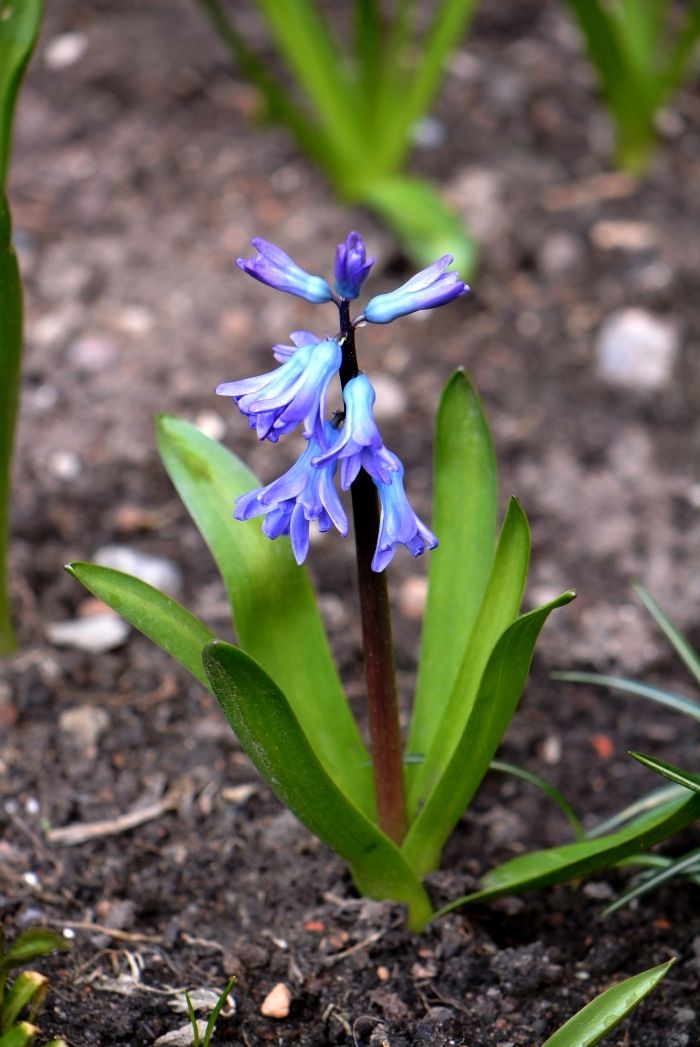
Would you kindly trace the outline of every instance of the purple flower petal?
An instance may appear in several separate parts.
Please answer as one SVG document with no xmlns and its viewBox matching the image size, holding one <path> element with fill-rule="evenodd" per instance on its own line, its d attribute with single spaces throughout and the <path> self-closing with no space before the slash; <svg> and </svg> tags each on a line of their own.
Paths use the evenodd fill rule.
<svg viewBox="0 0 700 1047">
<path fill-rule="evenodd" d="M 435 308 L 467 293 L 470 289 L 457 273 L 446 270 L 453 260 L 452 255 L 445 255 L 430 266 L 418 273 L 394 291 L 371 298 L 364 311 L 364 318 L 371 323 L 388 323 L 400 316 L 409 314 L 416 311 Z"/>
<path fill-rule="evenodd" d="M 284 252 L 274 245 L 260 238 L 256 238 L 251 242 L 257 250 L 256 256 L 252 259 L 237 258 L 237 264 L 240 269 L 259 281 L 278 290 L 293 294 L 315 304 L 331 301 L 333 296 L 330 286 L 322 277 L 311 274 L 302 269 Z"/>
<path fill-rule="evenodd" d="M 420 555 L 427 549 L 435 548 L 438 543 L 437 538 L 416 515 L 407 499 L 403 486 L 403 467 L 396 456 L 392 455 L 397 467 L 389 484 L 377 483 L 381 509 L 379 536 L 371 567 L 376 572 L 382 572 L 392 559 L 399 544 L 404 544 L 414 557 Z"/>
<path fill-rule="evenodd" d="M 385 448 L 373 415 L 373 407 L 376 397 L 375 391 L 366 375 L 360 374 L 348 382 L 343 392 L 346 410 L 342 429 L 327 451 L 314 460 L 314 465 L 324 465 L 336 459 L 341 464 L 341 488 L 347 490 L 363 467 L 377 483 L 390 483 L 392 472 L 398 468 L 395 457 Z"/>
<path fill-rule="evenodd" d="M 355 232 L 350 232 L 344 244 L 339 244 L 336 252 L 335 273 L 335 289 L 343 298 L 352 300 L 357 298 L 361 289 L 362 285 L 375 261 L 374 257 L 367 259 L 365 245 L 360 235 Z"/>
</svg>

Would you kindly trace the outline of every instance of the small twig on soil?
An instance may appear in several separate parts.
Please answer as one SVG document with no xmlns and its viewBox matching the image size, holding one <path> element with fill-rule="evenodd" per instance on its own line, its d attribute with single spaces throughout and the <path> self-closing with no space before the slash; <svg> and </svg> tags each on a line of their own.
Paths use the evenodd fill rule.
<svg viewBox="0 0 700 1047">
<path fill-rule="evenodd" d="M 53 919 L 43 919 L 46 923 L 75 930 L 81 930 L 104 935 L 117 940 L 134 943 L 164 944 L 163 936 L 157 936 L 128 932 L 87 921 L 76 921 Z"/>
<path fill-rule="evenodd" d="M 343 959 L 373 944 L 382 938 L 386 932 L 384 929 L 380 931 L 376 931 L 365 939 L 342 951 L 326 957 L 322 961 L 324 966 L 330 966 Z"/>
<path fill-rule="evenodd" d="M 167 792 L 161 800 L 144 806 L 112 819 L 86 823 L 80 823 L 50 830 L 47 834 L 48 842 L 72 846 L 107 836 L 118 835 L 160 817 L 165 813 L 177 809 L 189 788 L 189 783 L 180 782 Z"/>
<path fill-rule="evenodd" d="M 192 936 L 184 932 L 181 932 L 180 937 L 183 942 L 188 945 L 200 947 L 223 953 L 226 953 L 226 948 L 216 941 Z"/>
</svg>

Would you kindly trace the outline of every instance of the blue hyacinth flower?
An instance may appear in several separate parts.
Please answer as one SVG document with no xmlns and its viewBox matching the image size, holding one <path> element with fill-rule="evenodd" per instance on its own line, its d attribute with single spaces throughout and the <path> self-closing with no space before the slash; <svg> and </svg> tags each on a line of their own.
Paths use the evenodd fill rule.
<svg viewBox="0 0 700 1047">
<path fill-rule="evenodd" d="M 320 467 L 313 465 L 313 461 L 333 437 L 335 431 L 330 423 L 325 423 L 322 443 L 311 437 L 306 449 L 294 465 L 281 477 L 266 486 L 244 494 L 236 500 L 235 519 L 246 520 L 265 514 L 263 531 L 271 540 L 286 534 L 290 536 L 294 555 L 298 564 L 303 563 L 308 553 L 310 523 L 316 521 L 320 531 L 327 531 L 333 524 L 343 536 L 348 532 L 348 520 L 333 482 L 336 466 L 335 461 Z"/>
<path fill-rule="evenodd" d="M 371 566 L 373 571 L 380 572 L 384 570 L 392 559 L 399 544 L 404 544 L 415 558 L 427 549 L 434 549 L 438 544 L 437 538 L 421 521 L 410 506 L 403 487 L 403 467 L 396 456 L 389 452 L 397 467 L 389 484 L 381 483 L 377 484 L 379 494 L 381 510 L 379 534 L 376 549 Z"/>
<path fill-rule="evenodd" d="M 371 298 L 364 311 L 364 318 L 371 323 L 386 324 L 401 316 L 421 310 L 436 308 L 468 292 L 470 287 L 455 272 L 447 271 L 447 267 L 453 262 L 453 256 L 447 254 L 414 276 L 394 291 Z"/>
<path fill-rule="evenodd" d="M 267 438 L 274 442 L 300 424 L 304 425 L 304 434 L 307 438 L 324 433 L 325 405 L 329 383 L 340 367 L 343 352 L 337 341 L 328 339 L 319 343 L 302 345 L 276 370 L 256 377 L 220 384 L 216 390 L 217 394 L 233 397 L 242 413 L 250 417 L 250 427 L 255 429 L 260 440 Z"/>
<path fill-rule="evenodd" d="M 385 448 L 373 415 L 373 407 L 376 395 L 369 379 L 361 373 L 347 383 L 343 392 L 346 410 L 342 429 L 328 450 L 314 460 L 314 465 L 325 465 L 336 459 L 340 464 L 342 490 L 348 490 L 362 467 L 378 483 L 391 483 L 392 474 L 397 468 L 395 456 Z"/>
<path fill-rule="evenodd" d="M 344 244 L 338 245 L 336 253 L 335 270 L 335 289 L 342 298 L 353 300 L 357 298 L 361 289 L 362 285 L 375 261 L 374 257 L 367 259 L 365 245 L 360 235 L 355 232 L 350 232 Z"/>
<path fill-rule="evenodd" d="M 260 238 L 256 238 L 251 242 L 258 252 L 252 260 L 237 258 L 238 267 L 259 281 L 278 290 L 293 294 L 315 304 L 331 301 L 333 296 L 329 284 L 322 277 L 310 274 L 302 269 L 284 252 L 274 245 Z"/>
</svg>

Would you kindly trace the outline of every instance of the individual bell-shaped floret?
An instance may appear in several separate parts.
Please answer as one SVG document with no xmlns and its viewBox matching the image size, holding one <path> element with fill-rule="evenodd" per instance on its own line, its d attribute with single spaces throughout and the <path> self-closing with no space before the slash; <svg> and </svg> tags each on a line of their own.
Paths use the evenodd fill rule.
<svg viewBox="0 0 700 1047">
<path fill-rule="evenodd" d="M 255 428 L 260 440 L 267 438 L 274 441 L 303 422 L 305 437 L 323 432 L 327 391 L 330 382 L 339 369 L 342 356 L 340 345 L 333 338 L 318 343 L 302 345 L 276 370 L 256 377 L 221 384 L 216 388 L 217 395 L 232 396 L 242 413 L 250 417 L 251 428 Z"/>
<path fill-rule="evenodd" d="M 414 276 L 394 291 L 373 297 L 368 303 L 363 315 L 368 322 L 381 324 L 388 323 L 401 316 L 418 311 L 436 308 L 468 292 L 469 288 L 457 273 L 446 270 L 453 260 L 453 256 L 447 254 Z"/>
<path fill-rule="evenodd" d="M 335 266 L 335 289 L 342 298 L 353 300 L 357 298 L 361 289 L 362 285 L 375 261 L 374 257 L 367 259 L 366 254 L 366 248 L 361 236 L 356 232 L 350 232 L 345 242 L 337 246 Z"/>
<path fill-rule="evenodd" d="M 320 467 L 312 464 L 313 459 L 321 453 L 335 433 L 330 423 L 325 423 L 322 442 L 312 437 L 302 455 L 285 474 L 265 487 L 251 491 L 239 497 L 236 502 L 235 519 L 246 520 L 265 514 L 263 531 L 271 540 L 286 534 L 290 536 L 294 555 L 298 565 L 304 561 L 308 553 L 310 523 L 315 520 L 320 531 L 327 531 L 333 524 L 343 536 L 348 532 L 348 521 L 333 480 L 336 469 L 336 461 Z"/>
<path fill-rule="evenodd" d="M 362 468 L 378 483 L 390 483 L 392 474 L 397 468 L 395 456 L 385 448 L 373 415 L 373 407 L 376 395 L 370 381 L 362 372 L 349 381 L 342 392 L 346 408 L 343 426 L 328 451 L 314 460 L 314 465 L 324 465 L 334 460 L 340 463 L 342 490 L 348 489 Z"/>
<path fill-rule="evenodd" d="M 284 252 L 274 245 L 260 238 L 251 240 L 258 253 L 253 259 L 236 259 L 239 268 L 261 282 L 278 290 L 293 294 L 315 304 L 331 301 L 333 296 L 329 284 L 322 277 L 311 274 L 302 269 Z"/>
<path fill-rule="evenodd" d="M 403 485 L 403 467 L 396 456 L 388 452 L 395 463 L 397 469 L 391 474 L 391 483 L 377 483 L 381 509 L 379 534 L 376 549 L 371 566 L 374 572 L 382 572 L 392 559 L 399 544 L 404 544 L 415 558 L 427 549 L 434 549 L 438 544 L 437 538 L 416 515 L 407 499 Z"/>
</svg>

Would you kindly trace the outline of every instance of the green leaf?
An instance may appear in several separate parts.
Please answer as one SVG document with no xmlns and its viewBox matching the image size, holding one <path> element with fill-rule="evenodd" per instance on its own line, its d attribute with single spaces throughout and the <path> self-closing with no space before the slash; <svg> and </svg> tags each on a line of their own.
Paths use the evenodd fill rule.
<svg viewBox="0 0 700 1047">
<path fill-rule="evenodd" d="M 603 911 L 603 915 L 609 915 L 628 904 L 632 901 L 656 889 L 671 879 L 687 873 L 692 870 L 697 871 L 700 861 L 700 847 L 681 857 L 667 863 L 665 867 L 647 876 L 609 905 Z"/>
<path fill-rule="evenodd" d="M 605 835 L 642 814 L 652 810 L 656 810 L 674 800 L 684 799 L 687 795 L 682 787 L 672 785 L 656 789 L 587 830 L 586 837 L 592 839 Z"/>
<path fill-rule="evenodd" d="M 39 958 L 47 956 L 58 950 L 65 951 L 70 948 L 69 943 L 59 934 L 49 929 L 37 927 L 24 931 L 13 940 L 7 948 L 0 963 L 0 970 L 4 971 L 25 965 Z"/>
<path fill-rule="evenodd" d="M 483 889 L 458 899 L 440 910 L 435 918 L 465 904 L 484 902 L 503 895 L 514 894 L 587 876 L 600 870 L 610 868 L 640 850 L 645 850 L 675 834 L 700 816 L 700 796 L 667 804 L 664 808 L 647 814 L 615 833 L 598 838 L 533 852 L 508 861 L 492 870 L 483 880 Z"/>
<path fill-rule="evenodd" d="M 272 541 L 262 534 L 259 520 L 242 522 L 232 519 L 234 499 L 259 484 L 254 476 L 235 456 L 190 424 L 170 416 L 162 416 L 158 422 L 159 447 L 168 473 L 213 554 L 229 594 L 237 637 L 242 648 L 270 674 L 287 696 L 308 740 L 334 782 L 371 818 L 375 810 L 370 759 L 340 685 L 306 569 L 297 567 L 287 537 Z"/>
<path fill-rule="evenodd" d="M 505 761 L 497 760 L 491 760 L 490 769 L 514 776 L 530 784 L 542 792 L 558 806 L 569 823 L 576 839 L 584 839 L 586 834 L 581 821 L 578 817 L 572 805 L 560 791 L 543 778 L 523 768 Z"/>
<path fill-rule="evenodd" d="M 483 779 L 520 699 L 537 639 L 546 619 L 553 610 L 570 602 L 576 594 L 568 591 L 550 603 L 518 618 L 500 638 L 487 663 L 476 697 L 449 763 L 436 782 L 410 829 L 402 848 L 403 855 L 418 875 L 423 875 L 437 866 L 442 848 Z"/>
<path fill-rule="evenodd" d="M 380 174 L 367 180 L 359 180 L 347 190 L 348 199 L 367 205 L 380 214 L 396 232 L 405 250 L 419 266 L 426 267 L 444 254 L 453 254 L 456 268 L 462 277 L 468 280 L 475 271 L 477 256 L 476 244 L 465 228 L 463 220 L 442 198 L 436 188 L 425 180 L 413 176 L 393 175 L 384 177 Z"/>
<path fill-rule="evenodd" d="M 524 589 L 529 559 L 530 539 L 527 521 L 517 501 L 512 498 L 503 524 L 486 591 L 473 628 L 465 644 L 458 673 L 447 702 L 443 702 L 444 710 L 431 738 L 426 739 L 427 747 L 424 761 L 417 766 L 409 792 L 408 805 L 411 816 L 426 803 L 431 792 L 441 777 L 454 753 L 474 705 L 484 671 L 498 640 L 517 615 Z"/>
<path fill-rule="evenodd" d="M 628 978 L 606 990 L 581 1010 L 547 1040 L 542 1047 L 594 1047 L 616 1028 L 656 986 L 665 976 L 675 961 L 675 957 L 665 963 L 632 977 Z"/>
<path fill-rule="evenodd" d="M 360 106 L 356 85 L 349 75 L 345 57 L 338 47 L 337 41 L 319 7 L 308 0 L 285 0 L 283 5 L 277 0 L 256 0 L 256 5 L 264 17 L 281 55 L 305 92 L 323 127 L 323 133 L 327 144 L 338 158 L 338 175 L 342 177 L 342 165 L 347 164 L 351 170 L 360 168 L 363 153 L 362 130 L 359 118 Z"/>
<path fill-rule="evenodd" d="M 700 776 L 691 773 L 658 759 L 636 752 L 630 752 L 629 755 L 639 762 L 675 783 L 683 786 L 692 791 L 700 793 Z"/>
<path fill-rule="evenodd" d="M 406 904 L 409 910 L 409 924 L 417 930 L 430 918 L 431 906 L 425 890 L 410 869 L 398 849 L 343 793 L 324 770 L 284 694 L 259 665 L 237 648 L 218 640 L 205 648 L 203 658 L 216 697 L 248 756 L 280 800 L 316 835 L 345 860 L 361 893 L 377 899 L 388 899 Z"/>
<path fill-rule="evenodd" d="M 10 528 L 11 466 L 19 397 L 23 334 L 22 328 L 23 312 L 22 289 L 18 264 L 11 240 L 11 220 L 9 208 L 4 193 L 0 187 L 0 316 L 3 320 L 0 324 L 0 655 L 10 654 L 16 647 L 11 620 L 7 573 L 7 552 Z"/>
<path fill-rule="evenodd" d="M 31 1021 L 34 1020 L 46 995 L 49 980 L 44 976 L 34 971 L 26 971 L 19 974 L 0 1002 L 0 1030 L 3 1031 L 12 1027 L 18 1019 L 23 1011 L 27 1011 L 25 1017 Z"/>
<path fill-rule="evenodd" d="M 189 993 L 185 989 L 185 997 L 188 1016 L 191 1022 L 193 1038 L 193 1047 L 201 1047 L 201 1044 L 199 1032 L 199 1024 L 196 1015 Z"/>
<path fill-rule="evenodd" d="M 0 191 L 5 187 L 10 152 L 13 120 L 18 90 L 38 35 L 43 13 L 43 3 L 39 0 L 0 0 Z"/>
<path fill-rule="evenodd" d="M 640 696 L 700 720 L 700 705 L 679 695 L 636 681 L 603 674 L 572 671 L 558 671 L 550 674 L 552 678 L 566 682 L 589 683 L 602 686 L 625 693 Z"/>
<path fill-rule="evenodd" d="M 235 975 L 229 981 L 213 1008 L 206 1026 L 203 1047 L 210 1047 L 210 1042 L 213 1035 L 218 1017 L 231 992 L 237 981 Z"/>
<path fill-rule="evenodd" d="M 209 683 L 201 661 L 201 650 L 215 636 L 204 623 L 172 598 L 137 578 L 119 571 L 91 563 L 77 562 L 67 565 L 66 570 L 94 595 L 108 605 L 162 648 L 183 666 L 208 689 Z"/>
<path fill-rule="evenodd" d="M 700 658 L 685 638 L 676 627 L 660 606 L 646 590 L 645 588 L 637 583 L 633 583 L 633 588 L 646 608 L 652 616 L 659 627 L 666 636 L 697 682 L 700 683 Z"/>
<path fill-rule="evenodd" d="M 40 1030 L 37 1027 L 27 1022 L 21 1022 L 0 1036 L 0 1047 L 31 1047 Z"/>
<path fill-rule="evenodd" d="M 464 371 L 458 370 L 450 379 L 442 395 L 436 422 L 433 526 L 441 544 L 430 557 L 428 596 L 421 642 L 421 655 L 407 753 L 425 753 L 446 705 L 464 653 L 464 648 L 482 601 L 493 560 L 497 505 L 496 461 L 491 437 L 480 400 L 471 381 Z"/>
</svg>

